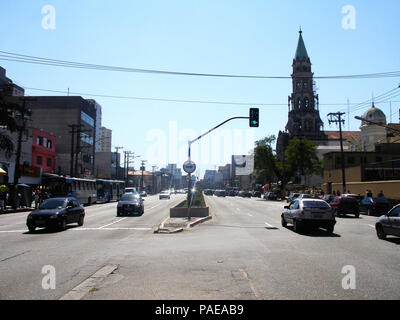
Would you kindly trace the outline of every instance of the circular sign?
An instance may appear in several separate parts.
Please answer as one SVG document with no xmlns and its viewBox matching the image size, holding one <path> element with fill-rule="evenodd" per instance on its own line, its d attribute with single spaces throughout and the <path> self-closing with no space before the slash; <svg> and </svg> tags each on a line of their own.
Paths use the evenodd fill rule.
<svg viewBox="0 0 400 320">
<path fill-rule="evenodd" d="M 196 168 L 196 164 L 192 161 L 189 160 L 187 161 L 183 164 L 183 170 L 187 173 L 191 174 L 191 173 L 195 172 Z"/>
</svg>

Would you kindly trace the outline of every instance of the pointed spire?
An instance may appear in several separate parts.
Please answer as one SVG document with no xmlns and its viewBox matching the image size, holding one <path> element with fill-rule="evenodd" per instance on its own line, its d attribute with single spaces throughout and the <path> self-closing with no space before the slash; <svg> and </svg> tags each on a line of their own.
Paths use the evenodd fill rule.
<svg viewBox="0 0 400 320">
<path fill-rule="evenodd" d="M 306 60 L 309 59 L 302 36 L 302 31 L 300 26 L 299 34 L 299 38 L 296 52 L 295 56 L 295 60 L 302 60 L 305 58 Z"/>
</svg>

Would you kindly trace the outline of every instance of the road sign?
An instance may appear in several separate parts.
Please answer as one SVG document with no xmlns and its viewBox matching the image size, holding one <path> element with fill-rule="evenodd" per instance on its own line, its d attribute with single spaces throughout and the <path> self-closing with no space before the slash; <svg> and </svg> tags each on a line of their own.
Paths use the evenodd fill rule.
<svg viewBox="0 0 400 320">
<path fill-rule="evenodd" d="M 187 161 L 183 164 L 183 170 L 187 173 L 191 174 L 191 173 L 195 172 L 196 168 L 196 164 L 192 161 L 189 160 Z"/>
</svg>

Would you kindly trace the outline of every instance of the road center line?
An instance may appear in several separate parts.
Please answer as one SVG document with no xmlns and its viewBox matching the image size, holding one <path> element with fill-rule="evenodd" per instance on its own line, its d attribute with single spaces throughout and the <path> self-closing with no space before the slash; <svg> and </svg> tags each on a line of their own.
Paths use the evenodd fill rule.
<svg viewBox="0 0 400 320">
<path fill-rule="evenodd" d="M 96 229 L 102 229 L 114 224 L 124 220 L 128 218 L 126 217 L 124 218 L 122 218 L 116 221 L 103 226 Z"/>
</svg>

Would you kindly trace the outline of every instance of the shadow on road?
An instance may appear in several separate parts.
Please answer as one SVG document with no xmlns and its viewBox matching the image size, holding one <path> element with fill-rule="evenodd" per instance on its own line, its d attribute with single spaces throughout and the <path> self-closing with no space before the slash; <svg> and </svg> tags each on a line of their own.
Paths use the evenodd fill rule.
<svg viewBox="0 0 400 320">
<path fill-rule="evenodd" d="M 329 234 L 326 231 L 326 230 L 318 228 L 312 229 L 306 229 L 306 228 L 299 231 L 297 232 L 298 234 L 311 237 L 341 237 L 341 235 L 335 233 Z M 293 226 L 286 227 L 294 232 L 293 227 Z"/>
<path fill-rule="evenodd" d="M 25 235 L 33 235 L 50 234 L 54 234 L 64 232 L 64 230 L 60 230 L 59 228 L 52 227 L 54 228 L 48 227 L 44 228 L 37 229 L 33 232 L 31 232 L 28 230 L 22 234 Z M 78 227 L 78 225 L 67 225 L 66 231 L 69 229 L 73 229 Z"/>
</svg>

